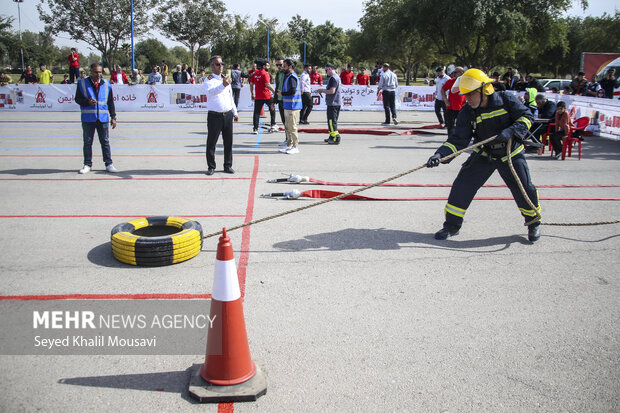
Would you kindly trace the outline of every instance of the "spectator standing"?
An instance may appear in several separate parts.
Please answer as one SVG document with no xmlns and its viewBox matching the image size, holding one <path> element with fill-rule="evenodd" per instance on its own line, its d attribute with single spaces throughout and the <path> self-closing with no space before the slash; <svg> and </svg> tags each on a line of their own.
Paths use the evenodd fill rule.
<svg viewBox="0 0 620 413">
<path fill-rule="evenodd" d="M 365 68 L 361 66 L 360 72 L 356 77 L 357 84 L 360 85 L 366 86 L 370 86 L 370 76 L 365 73 Z"/>
<path fill-rule="evenodd" d="M 187 80 L 186 83 L 189 84 L 195 84 L 195 75 L 192 68 L 191 67 L 187 67 L 186 72 L 187 76 Z"/>
<path fill-rule="evenodd" d="M 242 74 L 239 63 L 234 63 L 231 72 L 231 85 L 235 106 L 238 108 L 239 99 L 242 86 L 243 86 L 242 81 Z"/>
<path fill-rule="evenodd" d="M 152 67 L 152 71 L 149 75 L 147 81 L 149 85 L 161 84 L 162 82 L 162 76 L 159 72 L 159 67 L 155 65 L 155 66 Z"/>
<path fill-rule="evenodd" d="M 129 85 L 133 85 L 142 84 L 142 77 L 139 73 L 138 69 L 133 69 L 131 73 L 129 81 Z"/>
<path fill-rule="evenodd" d="M 80 79 L 85 79 L 87 76 L 85 70 L 81 69 L 80 70 Z"/>
<path fill-rule="evenodd" d="M 599 84 L 597 75 L 593 74 L 591 77 L 591 80 L 587 87 L 586 92 L 586 96 L 590 96 L 595 97 L 597 96 L 597 92 L 601 89 L 601 85 Z"/>
<path fill-rule="evenodd" d="M 110 83 L 113 84 L 118 84 L 120 85 L 129 83 L 126 73 L 123 71 L 120 65 L 116 65 L 115 70 L 111 72 L 110 79 Z"/>
<path fill-rule="evenodd" d="M 69 79 L 70 77 L 69 83 L 74 83 L 79 77 L 79 57 L 80 57 L 75 48 L 71 48 L 71 52 L 67 58 L 69 65 Z"/>
<path fill-rule="evenodd" d="M 441 91 L 443 99 L 446 103 L 446 124 L 448 133 L 448 137 L 450 137 L 454 129 L 457 115 L 465 103 L 465 96 L 460 94 L 457 87 L 454 92 L 452 89 L 457 79 L 465 72 L 463 68 L 457 65 L 451 74 L 451 79 L 444 84 Z"/>
<path fill-rule="evenodd" d="M 271 78 L 264 68 L 266 63 L 264 59 L 258 59 L 254 62 L 256 63 L 256 69 L 250 79 L 250 87 L 251 97 L 254 102 L 253 123 L 253 134 L 258 134 L 259 121 L 261 109 L 266 105 L 268 106 L 270 114 L 270 131 L 275 130 L 275 110 L 271 102 L 272 94 L 275 90 L 271 85 Z"/>
<path fill-rule="evenodd" d="M 379 81 L 379 77 L 381 76 L 382 68 L 382 62 L 376 62 L 375 68 L 372 70 L 370 80 L 372 85 L 377 85 Z"/>
<path fill-rule="evenodd" d="M 492 73 L 492 79 L 494 80 L 492 84 L 496 92 L 497 91 L 504 91 L 506 90 L 506 86 L 505 82 L 501 81 L 500 80 L 500 73 L 496 71 Z"/>
<path fill-rule="evenodd" d="M 69 74 L 64 74 L 63 77 L 63 81 L 60 82 L 60 84 L 69 84 L 73 83 L 69 81 Z"/>
<path fill-rule="evenodd" d="M 605 77 L 600 82 L 601 87 L 605 93 L 605 97 L 609 99 L 614 99 L 614 89 L 620 86 L 620 81 L 616 80 L 615 73 L 615 69 L 612 68 L 607 71 Z"/>
<path fill-rule="evenodd" d="M 441 91 L 444 85 L 451 78 L 445 74 L 444 69 L 442 66 L 436 68 L 436 72 L 435 85 L 436 89 L 435 94 L 435 113 L 441 128 L 446 127 L 444 119 L 445 115 L 446 108 L 446 104 L 442 96 Z"/>
<path fill-rule="evenodd" d="M 302 107 L 301 85 L 298 77 L 294 70 L 296 64 L 290 58 L 283 60 L 283 71 L 285 78 L 282 85 L 282 89 L 278 93 L 282 98 L 282 104 L 284 108 L 285 116 L 286 147 L 279 151 L 288 154 L 294 154 L 299 153 L 298 144 L 298 126 L 299 118 Z"/>
<path fill-rule="evenodd" d="M 323 80 L 322 76 L 318 71 L 318 69 L 316 65 L 312 67 L 312 71 L 310 74 L 311 84 L 314 85 L 323 85 Z"/>
<path fill-rule="evenodd" d="M 317 93 L 325 93 L 326 95 L 325 99 L 327 107 L 327 119 L 329 131 L 329 137 L 324 141 L 330 144 L 334 144 L 338 145 L 341 141 L 341 137 L 338 131 L 337 125 L 340 109 L 342 104 L 340 78 L 336 73 L 334 65 L 328 62 L 325 67 L 326 74 L 328 77 L 326 88 L 317 89 Z"/>
<path fill-rule="evenodd" d="M 0 86 L 6 86 L 6 85 L 11 83 L 12 81 L 12 79 L 7 75 L 3 72 L 0 72 Z"/>
<path fill-rule="evenodd" d="M 554 159 L 558 159 L 561 157 L 562 153 L 563 140 L 567 139 L 568 132 L 573 125 L 568 112 L 566 109 L 566 105 L 564 101 L 558 101 L 555 117 L 555 132 L 549 137 L 554 151 L 555 152 Z"/>
<path fill-rule="evenodd" d="M 37 74 L 38 83 L 43 84 L 52 84 L 53 82 L 54 77 L 52 73 L 49 69 L 46 68 L 46 65 L 41 63 L 39 66 L 40 70 Z"/>
<path fill-rule="evenodd" d="M 313 109 L 313 105 L 311 85 L 310 74 L 311 68 L 311 64 L 305 64 L 304 69 L 302 73 L 300 78 L 302 98 L 302 109 L 300 115 L 300 124 L 309 124 L 308 119 L 309 115 Z"/>
<path fill-rule="evenodd" d="M 509 67 L 508 66 L 507 71 L 502 77 L 502 81 L 507 85 L 510 85 L 514 74 L 516 73 L 516 70 L 513 70 L 513 68 Z"/>
<path fill-rule="evenodd" d="M 382 66 L 383 73 L 382 71 L 377 89 L 377 95 L 382 94 L 382 98 L 385 115 L 385 122 L 381 125 L 390 125 L 390 117 L 392 118 L 394 125 L 398 124 L 395 106 L 396 92 L 398 85 L 398 80 L 396 74 L 388 68 L 390 63 L 384 62 Z"/>
<path fill-rule="evenodd" d="M 173 80 L 175 84 L 183 84 L 187 83 L 188 78 L 187 76 L 187 72 L 182 70 L 182 66 L 180 64 L 176 66 L 176 72 L 173 73 Z"/>
<path fill-rule="evenodd" d="M 282 97 L 278 92 L 282 91 L 282 87 L 285 76 L 285 73 L 283 65 L 283 59 L 279 56 L 276 60 L 275 91 L 273 98 L 273 104 L 278 104 L 278 108 L 282 124 L 285 126 L 285 116 Z"/>
<path fill-rule="evenodd" d="M 535 88 L 538 92 L 544 92 L 546 91 L 544 87 L 542 85 L 539 80 L 530 75 L 526 75 L 525 79 L 527 83 L 527 87 L 531 88 Z"/>
<path fill-rule="evenodd" d="M 351 64 L 347 64 L 346 70 L 344 70 L 340 73 L 341 83 L 343 85 L 353 85 L 354 77 L 353 69 Z"/>
<path fill-rule="evenodd" d="M 27 65 L 25 70 L 23 71 L 21 76 L 17 82 L 15 83 L 18 84 L 22 81 L 23 78 L 25 84 L 29 85 L 30 84 L 37 83 L 37 75 L 35 75 L 30 66 L 31 65 Z"/>
<path fill-rule="evenodd" d="M 75 102 L 80 105 L 83 134 L 83 146 L 84 166 L 78 173 L 83 174 L 88 173 L 92 167 L 92 147 L 95 130 L 97 131 L 102 150 L 103 159 L 106 167 L 106 171 L 112 173 L 118 172 L 114 166 L 111 156 L 111 151 L 109 141 L 109 132 L 108 123 L 111 123 L 113 130 L 116 126 L 116 117 L 112 87 L 110 83 L 105 81 L 102 77 L 102 67 L 100 63 L 93 63 L 90 68 L 90 77 L 79 80 L 75 94 Z"/>
<path fill-rule="evenodd" d="M 169 72 L 169 68 L 165 60 L 162 60 L 161 64 L 161 68 L 160 72 L 162 76 L 162 84 L 167 84 L 167 79 Z"/>
<path fill-rule="evenodd" d="M 220 56 L 213 56 L 210 60 L 210 66 L 212 73 L 207 79 L 204 84 L 207 95 L 207 101 L 208 117 L 207 122 L 208 134 L 206 146 L 206 156 L 208 169 L 205 175 L 212 175 L 216 167 L 215 156 L 216 145 L 220 134 L 222 135 L 224 150 L 224 173 L 234 174 L 234 170 L 232 169 L 233 121 L 238 121 L 238 116 L 237 109 L 234 103 L 231 85 L 231 79 L 222 74 L 224 64 Z"/>
<path fill-rule="evenodd" d="M 575 95 L 585 95 L 586 93 L 587 88 L 588 84 L 587 80 L 585 78 L 585 73 L 581 71 L 582 72 L 579 72 L 577 77 L 571 82 L 570 86 L 572 90 L 572 94 Z"/>
<path fill-rule="evenodd" d="M 204 69 L 202 69 L 196 81 L 196 84 L 203 84 L 204 82 L 207 78 L 206 74 Z"/>
</svg>

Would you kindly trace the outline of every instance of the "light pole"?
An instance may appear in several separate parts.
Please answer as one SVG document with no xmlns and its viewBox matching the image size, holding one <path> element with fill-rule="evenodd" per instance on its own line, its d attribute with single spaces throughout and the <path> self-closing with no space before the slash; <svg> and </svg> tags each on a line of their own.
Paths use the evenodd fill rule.
<svg viewBox="0 0 620 413">
<path fill-rule="evenodd" d="M 21 21 L 21 16 L 20 3 L 24 1 L 25 0 L 12 0 L 17 3 L 18 7 L 18 14 L 19 30 L 20 48 L 21 58 L 22 72 L 25 71 L 24 61 L 23 54 L 23 44 L 22 40 Z"/>
<path fill-rule="evenodd" d="M 307 45 L 306 41 L 304 41 L 304 66 L 306 63 L 306 51 Z"/>
<path fill-rule="evenodd" d="M 262 23 L 266 27 L 267 31 L 267 62 L 269 62 L 270 55 L 269 40 L 269 26 L 263 21 L 259 19 L 258 22 Z"/>
<path fill-rule="evenodd" d="M 134 15 L 133 4 L 133 0 L 131 0 L 131 42 L 132 62 L 132 72 L 134 68 L 135 70 L 135 64 L 134 45 Z"/>
</svg>

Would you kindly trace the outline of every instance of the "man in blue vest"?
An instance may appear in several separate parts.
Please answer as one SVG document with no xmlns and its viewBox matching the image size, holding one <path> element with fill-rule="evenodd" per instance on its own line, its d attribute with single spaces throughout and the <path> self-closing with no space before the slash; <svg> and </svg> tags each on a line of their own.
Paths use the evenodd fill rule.
<svg viewBox="0 0 620 413">
<path fill-rule="evenodd" d="M 102 77 L 102 67 L 100 63 L 95 63 L 90 66 L 90 77 L 79 79 L 75 96 L 75 102 L 80 105 L 83 134 L 83 144 L 84 164 L 83 168 L 79 170 L 80 174 L 88 173 L 92 167 L 92 147 L 95 130 L 97 131 L 107 172 L 114 173 L 119 172 L 113 165 L 109 143 L 108 124 L 109 122 L 114 130 L 116 126 L 116 116 L 112 89 L 110 83 L 105 81 Z"/>
<path fill-rule="evenodd" d="M 285 77 L 282 86 L 282 90 L 277 92 L 282 98 L 282 104 L 284 108 L 285 118 L 286 146 L 279 151 L 287 154 L 294 154 L 299 153 L 298 144 L 298 125 L 300 113 L 302 106 L 301 85 L 298 77 L 294 70 L 296 64 L 290 59 L 283 59 L 283 66 Z"/>
</svg>

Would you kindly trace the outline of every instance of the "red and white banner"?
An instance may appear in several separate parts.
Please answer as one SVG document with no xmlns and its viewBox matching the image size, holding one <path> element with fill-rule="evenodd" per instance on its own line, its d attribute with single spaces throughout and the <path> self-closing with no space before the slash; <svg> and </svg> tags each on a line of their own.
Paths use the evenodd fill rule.
<svg viewBox="0 0 620 413">
<path fill-rule="evenodd" d="M 166 85 L 113 85 L 113 90 L 116 110 L 120 112 L 127 111 L 180 111 L 206 110 L 207 97 L 203 85 L 184 85 L 168 84 Z M 9 85 L 0 87 L 0 111 L 79 111 L 79 106 L 73 101 L 77 85 L 55 85 Z M 341 94 L 343 102 L 342 110 L 383 110 L 382 94 L 377 95 L 376 87 L 342 86 Z M 405 86 L 398 89 L 396 104 L 398 110 L 434 110 L 434 87 Z M 239 111 L 253 111 L 254 104 L 250 96 L 249 86 L 245 85 L 241 90 Z M 314 110 L 326 110 L 325 96 L 313 92 Z M 313 90 L 317 89 L 321 86 L 313 86 Z"/>
</svg>

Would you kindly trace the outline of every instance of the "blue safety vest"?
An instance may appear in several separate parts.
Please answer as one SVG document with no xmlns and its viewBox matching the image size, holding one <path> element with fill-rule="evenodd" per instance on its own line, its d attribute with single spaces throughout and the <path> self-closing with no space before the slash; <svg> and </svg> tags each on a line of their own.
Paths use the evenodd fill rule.
<svg viewBox="0 0 620 413">
<path fill-rule="evenodd" d="M 81 110 L 81 122 L 95 122 L 98 120 L 102 123 L 108 123 L 109 121 L 108 97 L 111 92 L 111 85 L 103 79 L 101 79 L 98 91 L 98 96 L 95 96 L 94 88 L 88 78 L 79 80 L 79 87 L 84 97 L 88 99 L 93 98 L 98 102 L 93 106 L 80 106 Z"/>
<path fill-rule="evenodd" d="M 291 110 L 301 110 L 302 108 L 301 87 L 299 79 L 295 72 L 293 72 L 284 79 L 282 90 L 285 93 L 289 91 L 289 79 L 292 75 L 297 81 L 297 86 L 294 95 L 288 96 L 283 96 L 283 105 L 284 109 Z"/>
</svg>

